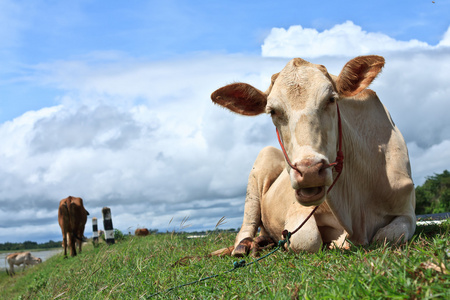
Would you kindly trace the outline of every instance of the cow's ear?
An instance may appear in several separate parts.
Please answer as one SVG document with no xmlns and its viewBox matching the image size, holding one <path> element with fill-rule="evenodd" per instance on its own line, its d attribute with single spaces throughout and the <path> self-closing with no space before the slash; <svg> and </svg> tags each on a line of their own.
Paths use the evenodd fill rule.
<svg viewBox="0 0 450 300">
<path fill-rule="evenodd" d="M 243 83 L 234 83 L 220 88 L 212 93 L 211 98 L 213 102 L 241 115 L 254 116 L 265 112 L 265 108 L 267 103 L 267 96 L 266 94 L 250 85 Z"/>
<path fill-rule="evenodd" d="M 380 72 L 384 65 L 385 61 L 383 57 L 372 55 L 370 56 L 363 56 L 357 57 L 349 61 L 343 68 L 337 79 L 336 84 L 337 91 L 340 96 L 349 97 L 356 95 L 363 90 L 368 87 Z"/>
</svg>

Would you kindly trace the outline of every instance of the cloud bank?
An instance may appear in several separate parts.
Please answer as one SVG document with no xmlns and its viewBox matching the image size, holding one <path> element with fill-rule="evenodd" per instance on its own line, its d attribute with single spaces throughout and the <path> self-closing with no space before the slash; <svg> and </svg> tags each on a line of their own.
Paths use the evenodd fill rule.
<svg viewBox="0 0 450 300">
<path fill-rule="evenodd" d="M 56 219 L 59 200 L 70 195 L 82 197 L 90 214 L 100 219 L 103 205 L 111 208 L 114 226 L 125 232 L 132 231 L 139 226 L 172 231 L 190 225 L 189 230 L 212 230 L 222 216 L 226 216 L 225 228 L 238 228 L 242 220 L 248 173 L 259 151 L 267 145 L 277 146 L 273 123 L 268 116 L 248 117 L 238 116 L 212 104 L 209 97 L 215 89 L 235 81 L 248 82 L 264 91 L 269 84 L 271 75 L 281 70 L 291 57 L 301 57 L 326 66 L 331 73 L 338 74 L 347 60 L 354 56 L 371 53 L 385 55 L 387 66 L 372 86 L 388 109 L 408 143 L 415 183 L 422 184 L 426 176 L 450 168 L 450 123 L 446 114 L 450 109 L 448 75 L 450 65 L 449 30 L 445 33 L 440 43 L 432 46 L 420 41 L 398 41 L 383 34 L 366 32 L 350 21 L 323 32 L 297 26 L 287 29 L 273 29 L 262 47 L 262 56 L 200 54 L 169 61 L 150 61 L 128 57 L 121 53 L 93 53 L 79 60 L 46 62 L 32 67 L 27 77 L 32 83 L 59 91 L 57 105 L 26 113 L 0 125 L 0 135 L 3 145 L 0 149 L 0 234 L 2 242 L 11 241 L 61 239 Z M 91 235 L 89 218 L 86 235 Z M 182 220 L 187 217 L 189 221 L 182 225 Z"/>
<path fill-rule="evenodd" d="M 82 197 L 91 216 L 101 219 L 101 207 L 111 207 L 114 226 L 126 232 L 142 226 L 164 230 L 180 230 L 181 221 L 187 217 L 190 230 L 212 230 L 221 217 L 225 215 L 228 227 L 235 228 L 240 226 L 248 173 L 258 152 L 274 135 L 265 136 L 264 129 L 274 130 L 269 120 L 262 118 L 247 119 L 235 116 L 212 104 L 209 94 L 221 84 L 240 79 L 260 85 L 260 81 L 269 80 L 270 76 L 266 69 L 274 69 L 275 62 L 264 62 L 255 70 L 261 58 L 211 56 L 163 63 L 139 61 L 124 63 L 122 58 L 114 62 L 104 62 L 94 66 L 83 61 L 55 62 L 38 66 L 34 75 L 41 83 L 61 90 L 60 104 L 27 113 L 0 125 L 0 136 L 5 144 L 0 150 L 0 181 L 1 221 L 0 234 L 6 241 L 23 240 L 24 233 L 34 240 L 40 231 L 48 231 L 47 235 L 59 240 L 59 230 L 56 219 L 59 200 L 70 195 Z M 16 226 L 32 226 L 21 234 L 17 234 Z"/>
<path fill-rule="evenodd" d="M 416 51 L 421 51 L 434 49 L 450 46 L 450 26 L 438 45 L 432 46 L 426 43 L 414 39 L 409 41 L 399 41 L 382 33 L 370 32 L 363 31 L 361 27 L 356 25 L 351 21 L 346 21 L 345 23 L 336 25 L 330 29 L 320 32 L 312 28 L 304 28 L 299 25 L 289 27 L 287 30 L 283 28 L 273 28 L 262 46 L 262 55 L 268 57 L 294 57 L 299 56 L 313 58 L 324 56 L 354 56 L 378 53 Z"/>
</svg>

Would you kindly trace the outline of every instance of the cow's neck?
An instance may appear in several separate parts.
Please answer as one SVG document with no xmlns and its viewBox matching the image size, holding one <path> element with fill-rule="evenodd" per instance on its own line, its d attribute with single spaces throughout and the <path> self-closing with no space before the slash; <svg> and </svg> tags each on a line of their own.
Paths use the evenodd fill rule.
<svg viewBox="0 0 450 300">
<path fill-rule="evenodd" d="M 373 183 L 379 167 L 374 164 L 375 159 L 370 156 L 376 155 L 380 155 L 375 149 L 374 141 L 370 141 L 370 131 L 367 127 L 361 126 L 362 121 L 370 122 L 370 120 L 366 120 L 366 110 L 363 101 L 359 104 L 353 100 L 344 100 L 340 104 L 343 143 L 342 147 L 345 157 L 342 173 L 334 188 L 330 193 L 328 203 L 334 214 L 342 226 L 349 234 L 353 240 L 363 244 L 367 244 L 372 233 L 361 231 L 365 228 L 369 228 L 365 225 L 367 219 L 369 198 L 364 195 L 364 185 Z M 355 204 L 354 198 L 359 199 Z M 359 198 L 357 194 L 362 194 Z"/>
</svg>

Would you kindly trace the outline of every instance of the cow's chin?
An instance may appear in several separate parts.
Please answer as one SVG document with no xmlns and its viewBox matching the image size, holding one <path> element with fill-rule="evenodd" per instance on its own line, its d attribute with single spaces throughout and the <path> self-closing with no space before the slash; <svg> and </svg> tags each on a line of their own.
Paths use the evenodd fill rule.
<svg viewBox="0 0 450 300">
<path fill-rule="evenodd" d="M 326 191 L 325 186 L 318 186 L 320 187 L 316 187 L 300 188 L 295 190 L 295 195 L 297 200 L 301 205 L 308 206 L 316 206 L 322 203 L 325 199 Z"/>
</svg>

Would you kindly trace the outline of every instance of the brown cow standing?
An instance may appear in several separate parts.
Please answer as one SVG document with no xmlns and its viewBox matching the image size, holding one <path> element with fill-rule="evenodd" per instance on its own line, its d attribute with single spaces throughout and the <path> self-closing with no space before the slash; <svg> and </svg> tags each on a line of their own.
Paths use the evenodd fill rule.
<svg viewBox="0 0 450 300">
<path fill-rule="evenodd" d="M 69 244 L 71 251 L 71 257 L 76 256 L 76 244 L 78 244 L 80 254 L 82 250 L 82 240 L 84 236 L 84 232 L 85 226 L 89 212 L 84 208 L 82 198 L 70 196 L 60 201 L 58 213 L 58 221 L 62 231 L 63 239 L 64 255 L 67 259 L 67 247 Z"/>
</svg>

